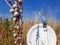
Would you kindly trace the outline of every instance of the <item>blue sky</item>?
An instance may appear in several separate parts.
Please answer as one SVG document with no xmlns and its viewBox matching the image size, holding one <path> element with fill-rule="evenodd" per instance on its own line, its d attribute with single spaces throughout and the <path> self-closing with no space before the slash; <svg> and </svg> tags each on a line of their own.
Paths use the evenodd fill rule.
<svg viewBox="0 0 60 45">
<path fill-rule="evenodd" d="M 54 17 L 58 20 L 60 20 L 60 0 L 24 0 L 23 7 L 23 14 L 22 14 L 24 19 L 25 17 L 26 19 L 26 15 L 31 16 L 33 15 L 33 13 L 38 11 L 38 12 L 42 9 L 45 13 L 47 9 L 48 11 L 49 6 L 51 6 L 50 9 L 53 17 Z M 6 3 L 4 0 L 0 0 L 0 17 L 4 18 L 2 17 L 7 16 L 10 18 L 12 17 L 12 14 L 9 12 L 10 8 Z M 55 13 L 56 12 L 58 13 Z"/>
</svg>

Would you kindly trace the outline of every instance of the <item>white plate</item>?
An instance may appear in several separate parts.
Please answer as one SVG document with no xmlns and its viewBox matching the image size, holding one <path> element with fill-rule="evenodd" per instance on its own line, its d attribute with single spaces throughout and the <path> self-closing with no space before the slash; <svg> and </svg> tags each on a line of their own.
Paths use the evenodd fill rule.
<svg viewBox="0 0 60 45">
<path fill-rule="evenodd" d="M 54 31 L 51 27 L 47 25 L 47 28 L 43 28 L 43 24 L 37 24 L 32 27 L 30 29 L 27 34 L 27 44 L 30 45 L 56 45 L 57 40 L 56 35 Z M 37 32 L 39 29 L 39 37 L 40 38 L 36 39 L 37 38 L 36 34 L 37 36 Z M 47 29 L 47 31 L 43 31 L 46 30 Z"/>
</svg>

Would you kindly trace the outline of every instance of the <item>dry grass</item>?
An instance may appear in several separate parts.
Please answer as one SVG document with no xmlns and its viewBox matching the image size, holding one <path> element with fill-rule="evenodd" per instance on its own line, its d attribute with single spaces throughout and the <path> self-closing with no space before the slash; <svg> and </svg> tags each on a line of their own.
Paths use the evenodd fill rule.
<svg viewBox="0 0 60 45">
<path fill-rule="evenodd" d="M 9 29 L 9 33 L 8 33 L 9 35 L 8 35 L 8 40 L 7 41 L 6 34 L 7 32 L 5 30 L 3 26 L 4 25 L 4 22 L 3 21 L 0 21 L 0 45 L 6 45 L 7 44 L 7 45 L 14 45 L 13 28 L 14 27 L 14 24 L 10 21 L 10 29 Z M 26 35 L 27 35 L 27 33 L 30 28 L 37 23 L 38 23 L 39 21 L 36 22 L 34 20 L 31 19 L 28 21 L 28 20 L 25 20 L 24 23 L 19 26 L 22 28 L 23 35 L 22 35 L 22 45 L 27 45 L 27 42 L 26 42 Z M 57 35 L 57 45 L 60 45 L 60 22 L 56 21 L 56 20 L 51 18 L 47 20 L 48 25 L 50 25 L 54 30 L 56 32 L 56 35 Z M 56 24 L 55 22 L 57 22 Z M 54 23 L 53 22 L 54 21 Z M 21 25 L 23 25 L 21 26 Z M 55 24 L 54 23 L 55 23 Z M 23 27 L 23 28 L 22 27 Z M 8 43 L 8 44 L 7 43 Z"/>
</svg>

